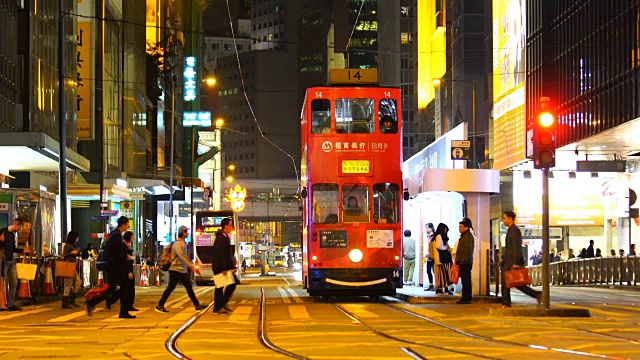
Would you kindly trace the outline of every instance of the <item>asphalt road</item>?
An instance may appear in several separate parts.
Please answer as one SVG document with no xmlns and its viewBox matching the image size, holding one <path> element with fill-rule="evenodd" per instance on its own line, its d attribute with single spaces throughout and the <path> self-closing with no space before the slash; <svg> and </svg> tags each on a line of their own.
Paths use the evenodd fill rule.
<svg viewBox="0 0 640 360">
<path fill-rule="evenodd" d="M 604 289 L 566 288 L 552 288 L 553 306 L 570 306 L 589 307 L 593 317 L 586 319 L 537 318 L 506 318 L 489 316 L 489 308 L 500 305 L 488 304 L 459 305 L 449 304 L 411 305 L 389 298 L 379 303 L 366 298 L 337 299 L 327 302 L 307 297 L 300 286 L 298 274 L 278 273 L 273 276 L 261 277 L 256 274 L 247 277 L 237 290 L 230 306 L 235 310 L 230 316 L 215 315 L 210 311 L 198 314 L 180 286 L 166 304 L 171 314 L 157 314 L 153 309 L 162 292 L 162 288 L 137 288 L 138 318 L 130 320 L 118 319 L 117 304 L 109 311 L 100 306 L 91 318 L 82 309 L 62 310 L 59 303 L 25 307 L 21 312 L 0 312 L 0 359 L 173 359 L 166 346 L 167 340 L 189 321 L 201 315 L 190 327 L 180 332 L 176 344 L 178 351 L 193 359 L 283 359 L 292 357 L 318 359 L 564 359 L 586 358 L 596 356 L 600 358 L 640 358 L 640 311 L 636 305 L 640 302 L 640 292 Z M 201 303 L 209 304 L 213 297 L 213 288 L 209 287 L 195 287 Z M 515 306 L 533 306 L 531 300 L 513 291 Z M 275 349 L 270 349 L 261 343 L 260 336 Z M 261 305 L 261 292 L 264 288 L 264 301 Z"/>
</svg>

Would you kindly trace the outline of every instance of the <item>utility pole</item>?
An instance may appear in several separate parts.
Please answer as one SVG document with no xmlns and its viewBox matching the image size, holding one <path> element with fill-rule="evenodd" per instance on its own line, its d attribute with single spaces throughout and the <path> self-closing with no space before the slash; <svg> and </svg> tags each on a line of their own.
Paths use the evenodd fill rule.
<svg viewBox="0 0 640 360">
<path fill-rule="evenodd" d="M 104 172 L 104 130 L 103 107 L 103 67 L 104 45 L 104 21 L 102 20 L 104 16 L 104 0 L 97 0 L 95 4 L 96 28 L 95 71 L 95 117 L 96 139 L 96 144 L 98 148 L 98 158 L 100 189 L 99 197 L 101 211 L 103 208 L 103 203 L 107 203 L 108 199 L 105 195 Z M 105 221 L 101 218 L 101 232 L 105 234 L 106 230 Z"/>
<path fill-rule="evenodd" d="M 473 124 L 472 129 L 473 133 L 472 138 L 473 136 L 473 169 L 477 169 L 477 120 L 476 115 L 477 117 L 476 104 L 476 80 L 472 80 L 472 118 Z"/>
<path fill-rule="evenodd" d="M 64 10 L 64 0 L 59 0 L 59 10 L 58 29 L 59 33 L 58 62 L 58 76 L 59 74 L 58 99 L 59 147 L 59 184 L 60 206 L 60 227 L 62 242 L 64 243 L 67 233 L 67 194 L 66 161 L 66 128 L 67 120 L 65 114 L 65 63 L 64 54 L 65 32 L 64 21 L 65 17 Z"/>
<path fill-rule="evenodd" d="M 170 235 L 169 242 L 171 242 L 173 238 L 173 191 L 174 193 L 173 184 L 174 153 L 175 133 L 175 92 L 176 80 L 174 76 L 171 77 L 172 89 L 172 107 L 171 130 L 170 157 L 170 189 L 169 200 L 170 204 L 169 211 L 170 222 L 169 237 Z"/>
</svg>

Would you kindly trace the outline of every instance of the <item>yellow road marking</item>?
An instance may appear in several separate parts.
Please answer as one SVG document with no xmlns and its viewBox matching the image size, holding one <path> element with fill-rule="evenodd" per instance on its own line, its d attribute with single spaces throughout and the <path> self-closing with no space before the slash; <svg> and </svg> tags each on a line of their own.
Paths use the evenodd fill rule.
<svg viewBox="0 0 640 360">
<path fill-rule="evenodd" d="M 56 323 L 65 322 L 87 315 L 86 311 L 77 311 L 79 312 L 74 312 L 70 314 L 62 316 L 52 319 L 48 320 L 47 323 Z M 92 311 L 95 313 L 103 310 L 103 308 L 97 308 Z"/>
<path fill-rule="evenodd" d="M 233 312 L 230 316 L 229 315 L 228 321 L 247 321 L 249 318 L 253 310 L 253 306 L 238 306 Z"/>
<path fill-rule="evenodd" d="M 357 316 L 363 318 L 378 318 L 379 316 L 374 313 L 364 309 L 364 306 L 360 304 L 345 304 L 347 305 L 342 305 L 345 309 Z"/>
<path fill-rule="evenodd" d="M 293 305 L 288 307 L 288 309 L 289 315 L 292 320 L 305 320 L 310 319 L 310 315 L 307 311 L 306 306 L 302 305 Z"/>
<path fill-rule="evenodd" d="M 194 309 L 189 308 L 185 310 L 184 310 L 168 319 L 167 321 L 171 322 L 176 321 L 183 322 L 191 318 L 195 313 Z"/>
<path fill-rule="evenodd" d="M 119 314 L 113 316 L 103 320 L 103 321 L 108 322 L 119 322 L 125 320 L 120 318 L 119 319 Z M 150 308 L 140 308 L 138 312 L 134 313 L 136 314 L 139 314 L 149 309 Z"/>
<path fill-rule="evenodd" d="M 288 304 L 286 303 L 291 303 L 291 301 L 288 297 L 288 295 L 286 291 L 282 287 L 278 287 L 278 291 L 279 291 L 283 301 L 283 303 Z"/>
<path fill-rule="evenodd" d="M 43 312 L 51 310 L 47 308 L 39 308 L 37 309 L 30 310 L 24 311 L 19 311 L 6 315 L 1 316 L 0 318 L 0 322 L 4 320 L 13 318 L 23 316 L 40 313 Z"/>
</svg>

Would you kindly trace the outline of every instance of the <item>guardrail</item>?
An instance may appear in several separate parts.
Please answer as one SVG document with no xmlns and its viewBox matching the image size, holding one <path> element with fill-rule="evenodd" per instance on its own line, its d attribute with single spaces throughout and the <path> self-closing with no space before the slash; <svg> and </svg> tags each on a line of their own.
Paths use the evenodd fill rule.
<svg viewBox="0 0 640 360">
<path fill-rule="evenodd" d="M 62 278 L 56 276 L 56 263 L 63 260 L 58 257 L 29 257 L 22 256 L 14 258 L 16 263 L 20 263 L 37 264 L 37 269 L 35 279 L 29 281 L 30 294 L 34 296 L 58 295 L 63 293 L 64 287 Z M 96 259 L 83 260 L 78 258 L 76 265 L 76 271 L 81 279 L 83 288 L 88 288 L 97 287 L 99 280 L 99 272 L 96 268 Z M 141 263 L 134 265 L 134 280 L 136 286 L 156 286 L 159 280 L 163 280 L 163 272 L 157 267 L 153 267 L 147 266 L 145 272 L 147 281 L 141 282 L 142 268 Z M 45 282 L 52 281 L 55 294 L 45 294 Z M 50 268 L 50 273 L 46 270 Z"/>
<path fill-rule="evenodd" d="M 603 257 L 583 259 L 573 259 L 566 261 L 556 262 L 550 264 L 550 281 L 552 285 L 623 285 L 636 286 L 640 281 L 640 256 L 627 256 L 625 257 Z M 532 284 L 538 286 L 542 286 L 542 265 L 537 265 L 529 268 Z"/>
</svg>

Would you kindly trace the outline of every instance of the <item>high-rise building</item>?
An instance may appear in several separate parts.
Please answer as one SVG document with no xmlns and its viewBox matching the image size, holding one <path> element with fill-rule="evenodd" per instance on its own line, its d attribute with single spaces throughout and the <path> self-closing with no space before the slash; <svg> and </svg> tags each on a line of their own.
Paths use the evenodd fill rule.
<svg viewBox="0 0 640 360">
<path fill-rule="evenodd" d="M 400 42 L 401 46 L 400 55 L 400 85 L 402 92 L 402 118 L 403 122 L 402 126 L 403 138 L 403 159 L 408 159 L 421 149 L 417 145 L 418 135 L 418 106 L 417 91 L 418 55 L 417 51 L 418 45 L 417 0 L 401 0 L 400 5 Z"/>
<path fill-rule="evenodd" d="M 0 61 L 3 65 L 0 68 L 0 76 L 3 80 L 0 84 L 0 131 L 5 132 L 15 131 L 18 126 L 16 122 L 16 103 L 18 99 L 18 39 L 17 35 L 18 29 L 18 0 L 2 0 L 0 3 L 0 23 L 4 29 L 0 33 L 0 43 L 3 44 L 0 48 Z"/>
<path fill-rule="evenodd" d="M 298 24 L 302 11 L 303 1 L 295 0 L 253 0 L 251 10 L 252 37 L 254 41 L 252 50 L 290 49 L 295 51 L 299 40 L 298 33 Z"/>
</svg>

